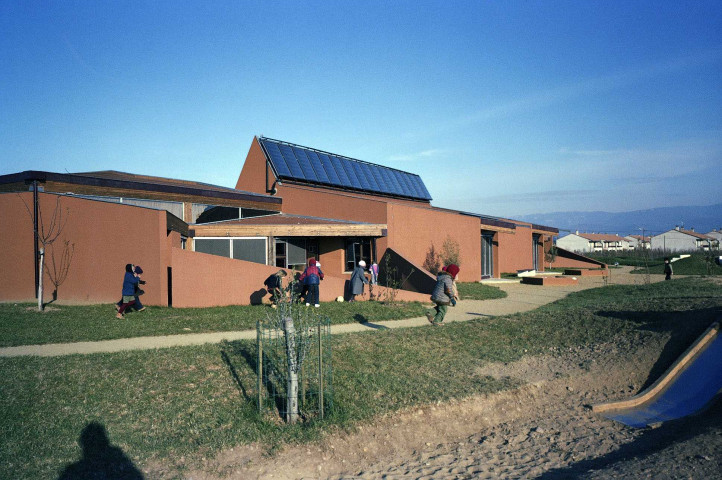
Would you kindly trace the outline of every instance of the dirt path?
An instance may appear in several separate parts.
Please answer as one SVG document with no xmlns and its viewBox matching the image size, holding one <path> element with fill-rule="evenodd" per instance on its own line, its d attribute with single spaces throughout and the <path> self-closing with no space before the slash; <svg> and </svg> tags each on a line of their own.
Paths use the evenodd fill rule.
<svg viewBox="0 0 722 480">
<path fill-rule="evenodd" d="M 127 338 L 106 341 L 35 345 L 0 348 L 0 357 L 29 356 L 58 356 L 76 354 L 109 353 L 128 350 L 138 350 L 196 345 L 246 339 L 254 339 L 256 335 L 255 330 Z M 577 285 L 567 286 L 546 286 L 523 285 L 516 282 L 494 284 L 507 293 L 506 298 L 479 301 L 473 300 L 460 301 L 455 308 L 450 308 L 447 317 L 447 322 L 466 321 L 476 318 L 502 315 L 528 311 L 562 298 L 572 292 L 604 285 L 602 277 L 579 277 Z M 332 326 L 332 333 L 337 334 L 364 331 L 371 329 L 416 327 L 429 325 L 424 316 L 410 319 L 338 325 Z M 630 266 L 613 270 L 610 283 L 625 284 L 642 283 L 642 275 L 630 275 Z M 651 281 L 662 281 L 663 275 L 654 275 Z"/>
<path fill-rule="evenodd" d="M 523 381 L 526 385 L 515 390 L 453 402 L 423 406 L 385 416 L 352 432 L 331 435 L 316 444 L 287 448 L 270 458 L 264 456 L 256 445 L 227 450 L 206 463 L 200 471 L 189 472 L 186 477 L 198 480 L 241 479 L 352 479 L 375 480 L 387 479 L 648 478 L 722 478 L 722 408 L 718 407 L 703 416 L 667 423 L 656 429 L 633 429 L 594 414 L 588 405 L 633 395 L 649 380 L 648 376 L 669 338 L 668 334 L 640 332 L 635 339 L 619 338 L 597 346 L 535 357 L 526 357 L 513 364 L 491 364 L 477 370 L 479 376 L 510 377 Z"/>
</svg>

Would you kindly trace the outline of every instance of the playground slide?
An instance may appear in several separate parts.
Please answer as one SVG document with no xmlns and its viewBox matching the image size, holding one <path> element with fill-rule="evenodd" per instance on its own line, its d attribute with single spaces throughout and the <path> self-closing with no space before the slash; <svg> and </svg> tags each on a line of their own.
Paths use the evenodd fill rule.
<svg viewBox="0 0 722 480">
<path fill-rule="evenodd" d="M 641 428 L 649 425 L 690 415 L 699 411 L 712 402 L 718 394 L 722 392 L 722 337 L 719 333 L 720 327 L 719 323 L 713 323 L 695 342 L 670 368 L 660 379 L 643 392 L 627 400 L 597 405 L 593 406 L 593 411 L 598 412 L 606 417 L 636 428 Z"/>
</svg>

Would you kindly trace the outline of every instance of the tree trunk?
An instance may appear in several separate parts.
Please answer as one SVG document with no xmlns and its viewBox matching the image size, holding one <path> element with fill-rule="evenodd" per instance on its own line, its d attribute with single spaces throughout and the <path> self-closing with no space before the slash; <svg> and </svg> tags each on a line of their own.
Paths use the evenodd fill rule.
<svg viewBox="0 0 722 480">
<path fill-rule="evenodd" d="M 37 294 L 38 300 L 38 310 L 43 312 L 43 282 L 44 252 L 44 248 L 39 248 L 39 263 L 38 267 L 39 273 L 38 290 Z"/>
<path fill-rule="evenodd" d="M 286 350 L 288 367 L 287 388 L 286 421 L 292 424 L 297 422 L 298 418 L 298 370 L 296 344 L 296 331 L 291 317 L 284 318 L 284 326 L 286 342 Z"/>
</svg>

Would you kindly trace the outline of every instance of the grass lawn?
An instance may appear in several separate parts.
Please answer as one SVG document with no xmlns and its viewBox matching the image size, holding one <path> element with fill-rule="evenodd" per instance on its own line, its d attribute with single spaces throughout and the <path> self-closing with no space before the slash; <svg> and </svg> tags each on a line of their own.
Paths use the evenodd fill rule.
<svg viewBox="0 0 722 480">
<path fill-rule="evenodd" d="M 704 254 L 692 254 L 690 257 L 673 262 L 672 265 L 674 275 L 712 275 L 717 276 L 722 275 L 722 266 L 719 266 L 712 262 L 707 262 Z M 649 261 L 649 273 L 654 274 L 664 274 L 664 258 Z M 647 268 L 637 268 L 630 273 L 647 274 Z"/>
<path fill-rule="evenodd" d="M 251 366 L 256 351 L 253 342 L 232 342 L 216 345 L 52 358 L 0 358 L 0 413 L 0 478 L 28 479 L 57 478 L 58 472 L 81 456 L 76 439 L 91 421 L 104 425 L 112 441 L 140 468 L 162 462 L 172 470 L 156 477 L 176 478 L 189 466 L 199 466 L 203 459 L 233 446 L 256 442 L 270 452 L 286 442 L 304 442 L 322 437 L 327 432 L 352 426 L 378 415 L 406 407 L 513 388 L 512 380 L 496 380 L 476 375 L 477 367 L 493 361 L 507 362 L 554 349 L 601 342 L 617 334 L 635 336 L 642 330 L 672 329 L 680 341 L 679 354 L 716 316 L 722 306 L 722 286 L 703 279 L 691 278 L 648 285 L 603 287 L 580 292 L 529 313 L 451 324 L 442 328 L 419 328 L 375 331 L 333 336 L 334 412 L 324 421 L 285 427 L 276 419 L 259 416 L 255 410 L 256 377 Z"/>
<path fill-rule="evenodd" d="M 131 337 L 255 329 L 258 321 L 274 311 L 268 306 L 236 306 L 205 308 L 186 308 L 148 307 L 145 311 L 128 313 L 124 320 L 115 319 L 115 308 L 111 305 L 72 306 L 49 305 L 44 312 L 38 312 L 36 305 L 26 304 L 0 303 L 0 347 L 37 344 L 106 340 Z M 391 306 L 371 301 L 349 303 L 331 302 L 321 304 L 319 312 L 330 318 L 333 324 L 400 319 L 424 316 L 425 306 L 418 302 L 399 303 Z"/>
<path fill-rule="evenodd" d="M 482 300 L 502 298 L 507 296 L 506 292 L 497 287 L 483 284 L 476 282 L 459 282 L 457 286 L 459 294 L 461 300 Z"/>
</svg>

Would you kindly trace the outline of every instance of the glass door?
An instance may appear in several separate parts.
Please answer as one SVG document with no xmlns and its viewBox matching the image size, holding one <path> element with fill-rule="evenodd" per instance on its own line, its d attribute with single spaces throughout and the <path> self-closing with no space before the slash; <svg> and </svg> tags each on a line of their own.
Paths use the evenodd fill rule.
<svg viewBox="0 0 722 480">
<path fill-rule="evenodd" d="M 483 233 L 481 239 L 481 259 L 482 263 L 481 267 L 482 278 L 489 278 L 493 277 L 493 233 Z"/>
</svg>

